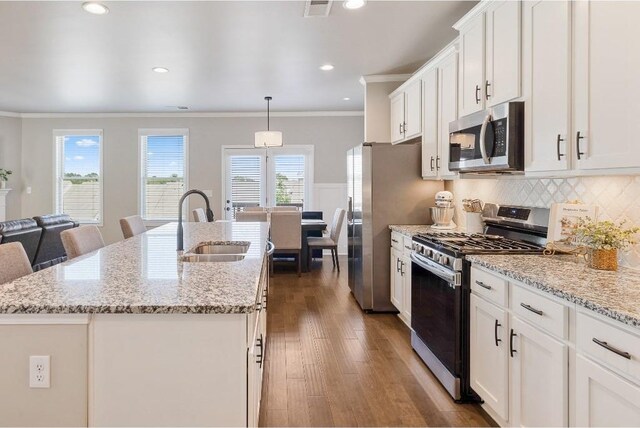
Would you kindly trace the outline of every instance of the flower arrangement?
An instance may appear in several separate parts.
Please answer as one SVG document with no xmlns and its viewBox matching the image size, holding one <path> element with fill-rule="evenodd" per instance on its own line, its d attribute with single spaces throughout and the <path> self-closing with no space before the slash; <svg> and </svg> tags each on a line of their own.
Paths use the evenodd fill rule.
<svg viewBox="0 0 640 428">
<path fill-rule="evenodd" d="M 577 242 L 590 248 L 608 250 L 612 249 L 623 250 L 636 243 L 635 236 L 640 230 L 640 227 L 633 227 L 625 228 L 626 221 L 624 220 L 617 224 L 611 221 L 604 221 L 598 222 L 588 217 L 582 219 L 578 219 L 573 232 Z"/>
<path fill-rule="evenodd" d="M 616 224 L 612 221 L 605 221 L 597 222 L 589 217 L 578 219 L 573 230 L 572 234 L 578 244 L 588 247 L 587 260 L 590 267 L 603 270 L 617 270 L 618 264 L 618 250 L 625 250 L 632 245 L 636 244 L 635 235 L 640 231 L 640 227 L 631 227 L 625 228 L 626 221 L 622 221 Z"/>
<path fill-rule="evenodd" d="M 12 172 L 13 171 L 0 168 L 0 181 L 8 181 L 8 176 L 12 174 Z"/>
</svg>

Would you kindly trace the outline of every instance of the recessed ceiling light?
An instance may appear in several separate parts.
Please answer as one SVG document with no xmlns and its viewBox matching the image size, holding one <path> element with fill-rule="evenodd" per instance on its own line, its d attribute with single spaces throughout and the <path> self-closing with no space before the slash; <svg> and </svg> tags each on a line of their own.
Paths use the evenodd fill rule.
<svg viewBox="0 0 640 428">
<path fill-rule="evenodd" d="M 107 7 L 100 3 L 96 2 L 85 2 L 82 4 L 82 8 L 87 12 L 92 14 L 101 15 L 107 14 L 110 11 Z"/>
<path fill-rule="evenodd" d="M 168 73 L 169 71 L 169 69 L 164 67 L 155 67 L 151 70 L 157 73 Z"/>
<path fill-rule="evenodd" d="M 330 64 L 325 64 L 320 67 L 320 69 L 323 71 L 330 71 L 334 69 L 334 66 Z"/>
<path fill-rule="evenodd" d="M 348 101 L 352 98 L 348 97 L 345 97 L 344 96 L 343 101 Z"/>
<path fill-rule="evenodd" d="M 362 7 L 366 4 L 366 0 L 345 0 L 343 3 L 343 7 L 351 10 L 358 9 Z"/>
</svg>

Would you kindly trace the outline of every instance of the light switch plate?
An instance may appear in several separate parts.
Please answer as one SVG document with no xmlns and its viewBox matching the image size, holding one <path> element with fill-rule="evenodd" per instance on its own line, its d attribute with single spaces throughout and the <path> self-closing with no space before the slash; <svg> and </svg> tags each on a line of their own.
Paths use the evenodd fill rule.
<svg viewBox="0 0 640 428">
<path fill-rule="evenodd" d="M 30 388 L 50 388 L 50 356 L 29 356 L 29 384 Z"/>
</svg>

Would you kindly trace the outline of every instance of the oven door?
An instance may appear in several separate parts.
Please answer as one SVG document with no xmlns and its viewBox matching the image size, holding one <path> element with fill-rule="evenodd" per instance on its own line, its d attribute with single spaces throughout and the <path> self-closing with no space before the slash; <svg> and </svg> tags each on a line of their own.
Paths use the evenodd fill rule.
<svg viewBox="0 0 640 428">
<path fill-rule="evenodd" d="M 452 271 L 439 265 L 434 262 L 414 253 L 411 257 L 412 261 L 412 282 L 411 325 L 412 329 L 420 340 L 453 377 L 459 377 L 461 372 L 462 358 L 462 288 L 460 284 L 460 273 Z M 425 361 L 435 373 L 434 367 L 421 355 Z"/>
</svg>

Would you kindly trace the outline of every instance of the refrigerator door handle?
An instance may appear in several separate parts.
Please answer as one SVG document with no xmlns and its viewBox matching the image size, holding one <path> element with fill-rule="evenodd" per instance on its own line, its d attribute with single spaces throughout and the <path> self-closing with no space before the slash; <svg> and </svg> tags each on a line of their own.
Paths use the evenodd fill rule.
<svg viewBox="0 0 640 428">
<path fill-rule="evenodd" d="M 350 223 L 353 219 L 353 201 L 352 197 L 348 197 L 348 211 L 347 219 Z"/>
</svg>

